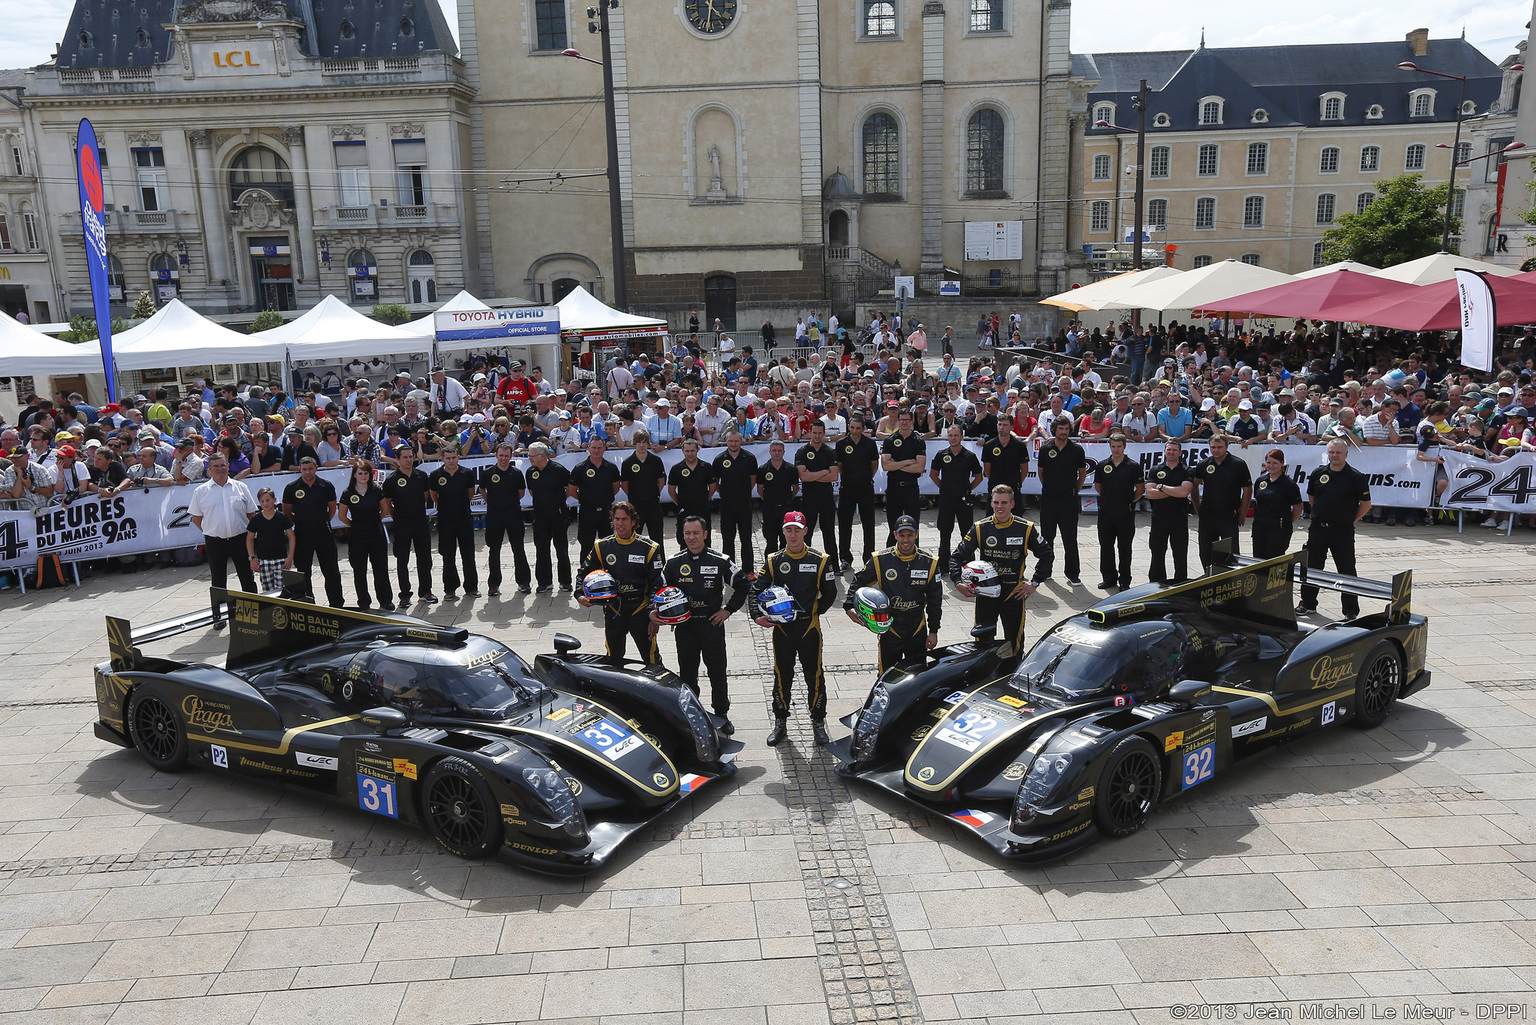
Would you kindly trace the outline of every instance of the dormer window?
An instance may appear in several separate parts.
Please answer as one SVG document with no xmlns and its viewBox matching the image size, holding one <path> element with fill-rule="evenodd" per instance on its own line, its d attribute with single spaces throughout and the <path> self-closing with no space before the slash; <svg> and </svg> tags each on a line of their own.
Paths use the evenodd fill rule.
<svg viewBox="0 0 1536 1025">
<path fill-rule="evenodd" d="M 1219 97 L 1206 97 L 1199 102 L 1199 124 L 1203 126 L 1219 125 L 1223 123 L 1223 113 L 1224 101 Z"/>
<path fill-rule="evenodd" d="M 1168 114 L 1164 113 L 1159 113 L 1155 115 L 1153 123 L 1154 127 L 1163 128 L 1169 127 L 1171 120 Z"/>
<path fill-rule="evenodd" d="M 1095 128 L 1100 121 L 1111 125 L 1115 124 L 1115 118 L 1116 112 L 1115 105 L 1110 103 L 1100 103 L 1095 106 L 1093 119 Z"/>
<path fill-rule="evenodd" d="M 1372 104 L 1367 108 L 1366 115 L 1367 120 L 1378 120 L 1384 117 L 1384 112 L 1382 106 L 1378 104 Z"/>
<path fill-rule="evenodd" d="M 1419 88 L 1409 93 L 1411 117 L 1419 118 L 1430 117 L 1434 116 L 1434 104 L 1436 92 L 1433 88 Z"/>
<path fill-rule="evenodd" d="M 1465 100 L 1461 107 L 1461 112 L 1463 116 L 1470 116 L 1476 114 L 1476 106 L 1474 101 L 1470 100 Z"/>
<path fill-rule="evenodd" d="M 1269 117 L 1268 111 L 1262 108 L 1255 109 L 1251 116 L 1251 123 L 1258 124 L 1268 123 Z"/>
<path fill-rule="evenodd" d="M 1344 110 L 1345 94 L 1336 92 L 1324 94 L 1320 99 L 1320 120 L 1329 121 L 1343 120 L 1344 116 Z"/>
</svg>

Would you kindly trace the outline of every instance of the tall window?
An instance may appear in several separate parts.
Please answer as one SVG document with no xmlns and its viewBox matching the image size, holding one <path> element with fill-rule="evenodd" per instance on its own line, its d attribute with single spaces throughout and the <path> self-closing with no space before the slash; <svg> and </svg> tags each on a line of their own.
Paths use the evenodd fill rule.
<svg viewBox="0 0 1536 1025">
<path fill-rule="evenodd" d="M 869 116 L 864 123 L 862 133 L 863 159 L 863 192 L 868 195 L 895 195 L 899 193 L 899 178 L 900 162 L 898 125 L 890 113 L 878 112 Z"/>
<path fill-rule="evenodd" d="M 126 276 L 120 260 L 117 256 L 109 253 L 107 257 L 107 262 L 109 301 L 120 303 L 124 301 L 126 290 Z"/>
<path fill-rule="evenodd" d="M 1244 254 L 1240 258 L 1240 262 L 1247 265 L 1254 266 L 1260 266 L 1261 256 L 1257 253 Z"/>
<path fill-rule="evenodd" d="M 286 206 L 293 207 L 294 195 L 292 175 L 286 162 L 272 150 L 263 146 L 255 146 L 246 149 L 236 156 L 231 165 L 229 176 L 232 206 L 248 189 L 259 188 L 265 190 Z"/>
<path fill-rule="evenodd" d="M 983 108 L 970 116 L 967 133 L 967 193 L 998 193 L 1003 190 L 1004 126 L 1002 117 L 995 109 Z"/>
<path fill-rule="evenodd" d="M 1340 163 L 1340 148 L 1331 146 L 1321 149 L 1319 168 L 1320 173 L 1338 173 Z"/>
<path fill-rule="evenodd" d="M 1335 220 L 1336 210 L 1336 196 L 1331 193 L 1325 193 L 1318 196 L 1317 200 L 1315 220 L 1317 224 L 1330 224 Z"/>
<path fill-rule="evenodd" d="M 990 32 L 1003 30 L 1003 0 L 970 0 L 969 27 L 971 32 Z"/>
<path fill-rule="evenodd" d="M 1264 223 L 1264 196 L 1249 196 L 1244 198 L 1244 219 L 1243 224 L 1244 228 L 1262 228 Z"/>
<path fill-rule="evenodd" d="M 1471 158 L 1471 149 L 1472 145 L 1470 141 L 1462 141 L 1457 144 L 1455 151 L 1455 159 L 1458 164 L 1464 163 Z"/>
<path fill-rule="evenodd" d="M 1207 100 L 1201 104 L 1199 124 L 1204 125 L 1217 125 L 1222 123 L 1222 103 L 1218 100 Z"/>
<path fill-rule="evenodd" d="M 416 250 L 410 253 L 407 262 L 407 272 L 410 301 L 414 303 L 437 302 L 437 289 L 435 281 L 435 262 L 430 252 L 423 250 Z"/>
<path fill-rule="evenodd" d="M 10 150 L 14 172 L 17 176 L 23 176 L 26 172 L 23 151 L 21 145 L 12 145 Z"/>
<path fill-rule="evenodd" d="M 1090 204 L 1090 232 L 1097 234 L 1108 233 L 1110 229 L 1110 200 L 1096 200 Z"/>
<path fill-rule="evenodd" d="M 1166 178 L 1170 176 L 1171 154 L 1171 147 L 1163 145 L 1151 147 L 1148 164 L 1148 176 L 1152 178 Z"/>
<path fill-rule="evenodd" d="M 1200 269 L 1211 265 L 1213 259 L 1208 255 L 1202 255 L 1194 257 L 1193 264 L 1194 269 Z"/>
<path fill-rule="evenodd" d="M 1376 197 L 1375 193 L 1371 192 L 1362 192 L 1357 197 L 1357 203 L 1356 214 L 1362 214 L 1373 203 Z"/>
<path fill-rule="evenodd" d="M 1201 176 L 1217 176 L 1219 168 L 1219 144 L 1202 144 L 1198 151 L 1197 174 Z"/>
<path fill-rule="evenodd" d="M 1362 147 L 1359 167 L 1361 172 L 1377 172 L 1380 168 L 1380 147 L 1375 145 Z"/>
<path fill-rule="evenodd" d="M 1405 151 L 1405 171 L 1424 171 L 1427 150 L 1425 144 L 1410 144 Z"/>
<path fill-rule="evenodd" d="M 1322 120 L 1340 120 L 1343 116 L 1343 98 L 1336 96 L 1330 96 L 1325 98 L 1323 102 L 1322 115 Z"/>
<path fill-rule="evenodd" d="M 398 203 L 405 207 L 424 207 L 428 201 L 429 193 L 427 182 L 427 159 L 426 144 L 424 140 L 396 140 L 393 145 L 398 189 Z"/>
<path fill-rule="evenodd" d="M 1168 221 L 1168 201 L 1164 199 L 1153 199 L 1147 203 L 1145 222 L 1150 230 L 1165 231 Z"/>
<path fill-rule="evenodd" d="M 1426 90 L 1414 94 L 1412 100 L 1412 117 L 1429 117 L 1433 115 L 1433 107 L 1434 93 L 1430 90 Z"/>
<path fill-rule="evenodd" d="M 1112 157 L 1108 154 L 1096 154 L 1093 159 L 1093 180 L 1108 180 L 1112 178 Z"/>
<path fill-rule="evenodd" d="M 0 252 L 6 251 L 10 251 L 12 247 L 7 216 L 4 208 L 0 208 Z"/>
<path fill-rule="evenodd" d="M 1100 121 L 1113 124 L 1115 117 L 1115 111 L 1113 106 L 1108 104 L 1104 104 L 1097 107 L 1094 112 L 1094 118 L 1095 126 Z"/>
<path fill-rule="evenodd" d="M 1460 187 L 1455 190 L 1452 205 L 1452 216 L 1455 218 L 1463 218 L 1465 213 L 1465 207 L 1466 191 Z"/>
<path fill-rule="evenodd" d="M 137 148 L 132 150 L 136 171 L 140 209 L 146 211 L 158 211 L 168 208 L 168 193 L 167 176 L 163 148 Z"/>
<path fill-rule="evenodd" d="M 1212 197 L 1201 197 L 1196 200 L 1194 228 L 1199 229 L 1215 229 L 1216 199 Z"/>
<path fill-rule="evenodd" d="M 351 301 L 355 304 L 376 302 L 378 298 L 378 275 L 376 259 L 372 253 L 364 248 L 352 252 L 348 259 L 351 287 Z"/>
<path fill-rule="evenodd" d="M 1312 267 L 1316 268 L 1324 265 L 1324 259 L 1325 245 L 1321 240 L 1314 244 L 1312 251 Z"/>
<path fill-rule="evenodd" d="M 359 207 L 368 205 L 371 198 L 368 173 L 368 160 L 366 142 L 337 142 L 332 145 L 337 168 L 339 200 L 340 205 L 346 207 Z"/>
<path fill-rule="evenodd" d="M 896 35 L 896 12 L 895 3 L 890 0 L 861 0 L 863 7 L 864 36 L 869 37 L 888 37 Z"/>
<path fill-rule="evenodd" d="M 1268 163 L 1268 144 L 1263 142 L 1249 143 L 1247 151 L 1246 174 L 1253 176 L 1260 176 L 1267 175 Z"/>
<path fill-rule="evenodd" d="M 27 252 L 37 252 L 42 250 L 40 228 L 36 213 L 24 202 L 20 208 Z"/>
<path fill-rule="evenodd" d="M 535 14 L 537 37 L 537 49 L 542 50 L 564 50 L 568 45 L 568 39 L 566 13 L 566 0 L 535 0 Z"/>
</svg>

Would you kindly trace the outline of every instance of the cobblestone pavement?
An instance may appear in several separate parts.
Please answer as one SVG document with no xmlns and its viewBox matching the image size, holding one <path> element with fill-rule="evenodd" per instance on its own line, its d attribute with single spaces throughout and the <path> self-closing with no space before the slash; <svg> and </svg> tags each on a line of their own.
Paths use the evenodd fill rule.
<svg viewBox="0 0 1536 1025">
<path fill-rule="evenodd" d="M 1361 571 L 1381 578 L 1407 565 L 1416 569 L 1415 608 L 1430 614 L 1433 685 L 1372 732 L 1341 730 L 1303 739 L 1163 807 L 1146 831 L 1041 868 L 1007 865 L 942 821 L 840 780 L 798 716 L 784 747 L 765 748 L 771 667 L 763 634 L 739 615 L 728 623 L 742 772 L 643 833 L 611 869 L 585 880 L 550 879 L 443 855 L 426 837 L 338 805 L 200 771 L 164 776 L 92 736 L 91 665 L 105 655 L 103 613 L 144 623 L 198 607 L 206 598 L 206 571 L 166 568 L 39 594 L 0 593 L 0 991 L 0 1013 L 17 1022 L 298 1021 L 694 1023 L 1155 1022 L 1261 1016 L 1494 1018 L 1489 1004 L 1514 1003 L 1513 1020 L 1531 1020 L 1536 982 L 1536 665 L 1536 555 L 1529 533 L 1361 528 Z M 512 595 L 433 606 L 429 618 L 479 629 L 531 654 L 559 627 L 600 646 L 598 622 L 566 597 Z M 870 685 L 873 639 L 835 612 L 826 619 L 831 715 L 852 711 Z M 1055 581 L 1032 600 L 1028 637 L 1101 593 Z M 193 633 L 149 649 L 186 659 L 219 657 L 223 635 Z M 941 640 L 963 640 L 970 610 L 952 597 Z M 1084 565 L 1096 566 L 1091 518 L 1085 518 Z"/>
</svg>

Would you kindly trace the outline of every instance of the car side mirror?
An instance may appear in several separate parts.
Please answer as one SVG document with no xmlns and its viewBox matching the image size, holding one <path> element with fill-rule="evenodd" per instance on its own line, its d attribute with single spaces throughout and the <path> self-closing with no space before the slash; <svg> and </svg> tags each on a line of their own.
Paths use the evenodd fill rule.
<svg viewBox="0 0 1536 1025">
<path fill-rule="evenodd" d="M 1203 704 L 1210 699 L 1212 688 L 1210 682 L 1195 680 L 1184 680 L 1171 687 L 1168 694 L 1170 700 L 1189 706 L 1195 706 Z"/>
<path fill-rule="evenodd" d="M 408 716 L 396 709 L 385 707 L 378 707 L 365 711 L 361 716 L 361 720 L 365 726 L 372 728 L 377 736 L 385 736 L 391 730 L 404 728 L 409 723 Z"/>
<path fill-rule="evenodd" d="M 562 657 L 581 648 L 582 642 L 578 639 L 568 634 L 562 633 L 556 633 L 553 640 L 553 644 L 557 655 Z"/>
</svg>

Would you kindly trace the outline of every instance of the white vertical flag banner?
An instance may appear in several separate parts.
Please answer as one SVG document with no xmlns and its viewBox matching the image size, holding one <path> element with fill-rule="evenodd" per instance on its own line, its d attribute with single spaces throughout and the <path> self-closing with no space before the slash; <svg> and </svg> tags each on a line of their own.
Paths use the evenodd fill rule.
<svg viewBox="0 0 1536 1025">
<path fill-rule="evenodd" d="M 1470 270 L 1457 269 L 1455 273 L 1460 309 L 1460 325 L 1462 346 L 1461 363 L 1467 367 L 1491 373 L 1492 365 L 1494 336 L 1496 321 L 1495 300 L 1491 286 L 1484 275 Z"/>
</svg>

